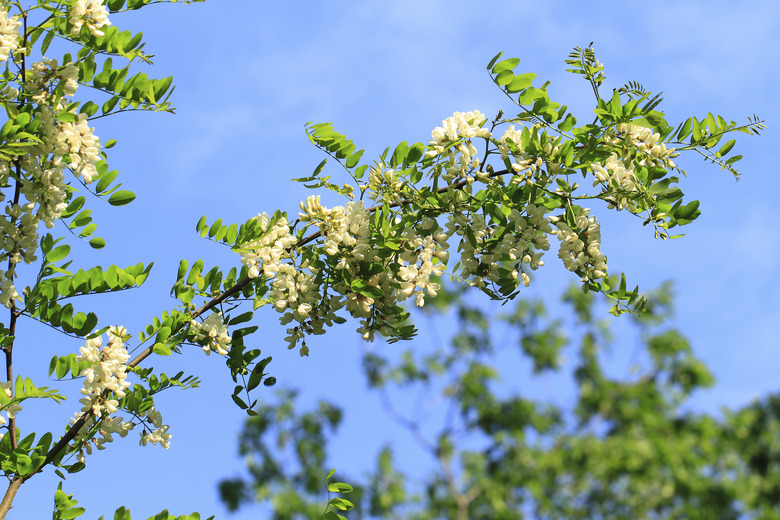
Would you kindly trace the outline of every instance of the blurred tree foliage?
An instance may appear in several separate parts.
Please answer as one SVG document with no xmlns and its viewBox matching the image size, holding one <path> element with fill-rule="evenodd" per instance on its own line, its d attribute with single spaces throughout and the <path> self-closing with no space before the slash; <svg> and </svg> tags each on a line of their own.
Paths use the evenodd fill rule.
<svg viewBox="0 0 780 520">
<path fill-rule="evenodd" d="M 366 475 L 336 475 L 356 488 L 349 498 L 356 505 L 349 518 L 466 519 L 509 519 L 684 518 L 697 519 L 780 518 L 780 396 L 772 396 L 736 411 L 716 416 L 687 411 L 684 405 L 695 390 L 715 384 L 706 366 L 693 355 L 689 341 L 668 324 L 673 312 L 671 288 L 668 284 L 651 294 L 644 315 L 597 321 L 599 300 L 572 287 L 562 296 L 570 315 L 553 320 L 542 301 L 517 300 L 507 312 L 497 313 L 464 297 L 461 289 L 444 290 L 425 309 L 434 323 L 457 323 L 454 334 L 440 345 L 424 346 L 420 340 L 399 355 L 398 344 L 363 352 L 363 367 L 368 387 L 377 393 L 383 407 L 430 458 L 420 464 L 430 470 L 423 479 L 402 473 L 394 464 L 393 446 L 378 447 L 375 469 Z M 270 505 L 275 520 L 317 518 L 322 514 L 323 476 L 328 470 L 328 442 L 337 432 L 343 413 L 338 405 L 321 400 L 312 411 L 297 411 L 295 390 L 277 392 L 277 400 L 257 406 L 258 415 L 247 420 L 238 449 L 246 459 L 248 474 L 219 483 L 221 498 L 231 510 L 259 501 Z M 612 327 L 621 328 L 619 349 L 633 348 L 630 370 L 616 370 L 607 353 L 617 342 Z M 421 400 L 427 402 L 438 401 L 440 412 L 419 412 Z M 560 395 L 547 399 L 539 388 L 554 385 Z M 506 362 L 517 349 L 521 360 Z M 401 405 L 417 412 L 402 413 Z"/>
</svg>

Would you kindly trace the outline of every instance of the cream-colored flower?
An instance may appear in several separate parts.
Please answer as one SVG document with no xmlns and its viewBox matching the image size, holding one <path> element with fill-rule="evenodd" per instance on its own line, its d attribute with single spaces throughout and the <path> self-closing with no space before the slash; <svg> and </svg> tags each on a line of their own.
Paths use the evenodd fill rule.
<svg viewBox="0 0 780 520">
<path fill-rule="evenodd" d="M 13 53 L 18 47 L 20 36 L 19 30 L 22 24 L 20 15 L 9 17 L 7 12 L 0 8 L 0 61 L 7 61 L 9 55 Z"/>
<path fill-rule="evenodd" d="M 104 36 L 104 32 L 99 29 L 112 25 L 108 18 L 108 11 L 104 5 L 102 0 L 78 0 L 71 8 L 69 20 L 72 26 L 71 33 L 72 36 L 77 36 L 84 25 L 86 26 L 91 34 L 96 37 Z"/>
</svg>

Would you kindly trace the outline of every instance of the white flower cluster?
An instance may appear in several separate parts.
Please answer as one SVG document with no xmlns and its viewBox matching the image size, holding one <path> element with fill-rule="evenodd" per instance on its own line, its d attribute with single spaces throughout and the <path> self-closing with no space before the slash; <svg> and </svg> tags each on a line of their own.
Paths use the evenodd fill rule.
<svg viewBox="0 0 780 520">
<path fill-rule="evenodd" d="M 313 280 L 315 274 L 304 272 L 307 266 L 303 266 L 298 270 L 291 264 L 283 264 L 276 275 L 271 285 L 271 297 L 274 302 L 275 309 L 279 312 L 286 313 L 282 320 L 282 324 L 286 324 L 292 321 L 293 319 L 301 323 L 311 318 L 311 312 L 317 304 L 319 297 L 318 288 Z"/>
<path fill-rule="evenodd" d="M 555 223 L 556 229 L 551 233 L 558 236 L 560 243 L 559 256 L 568 270 L 573 271 L 580 269 L 585 273 L 582 281 L 594 280 L 606 276 L 607 269 L 606 256 L 601 253 L 600 246 L 601 239 L 600 232 L 600 227 L 595 217 L 588 217 L 589 210 L 575 207 L 575 229 L 570 228 L 567 223 L 558 217 L 549 217 Z"/>
<path fill-rule="evenodd" d="M 100 439 L 92 440 L 98 449 L 104 449 L 106 443 L 113 441 L 113 433 L 123 437 L 134 427 L 133 422 L 125 421 L 120 417 L 109 417 L 118 410 L 119 403 L 117 399 L 125 396 L 125 390 L 131 385 L 126 380 L 129 355 L 123 343 L 124 339 L 129 337 L 124 327 L 111 327 L 108 332 L 108 342 L 104 346 L 101 336 L 86 341 L 86 345 L 80 348 L 80 353 L 75 359 L 80 362 L 86 361 L 91 364 L 79 374 L 86 378 L 81 392 L 85 397 L 81 398 L 82 408 L 71 420 L 71 424 L 75 424 L 85 412 L 91 412 L 88 418 L 75 437 L 83 443 L 79 457 L 83 462 L 84 452 L 91 455 L 92 443 L 84 442 L 95 424 L 99 424 Z M 106 398 L 104 392 L 113 392 L 113 398 Z"/>
<path fill-rule="evenodd" d="M 325 238 L 323 249 L 330 256 L 340 255 L 340 247 L 346 247 L 349 253 L 343 257 L 344 266 L 349 262 L 348 258 L 359 261 L 363 260 L 366 253 L 370 248 L 368 241 L 369 231 L 369 218 L 370 214 L 363 206 L 362 201 L 348 203 L 344 206 L 337 206 L 330 209 L 321 205 L 320 196 L 309 196 L 305 202 L 300 205 L 302 211 L 299 215 L 302 222 L 313 222 L 320 230 Z"/>
<path fill-rule="evenodd" d="M 387 168 L 383 162 L 379 164 L 369 170 L 369 181 L 367 187 L 372 194 L 372 200 L 378 200 L 382 199 L 391 202 L 400 202 L 403 198 L 401 194 L 407 182 L 393 169 Z"/>
<path fill-rule="evenodd" d="M 671 158 L 677 155 L 674 149 L 667 149 L 664 143 L 660 141 L 660 134 L 654 133 L 651 129 L 627 123 L 623 123 L 616 126 L 616 137 L 606 139 L 607 143 L 615 145 L 620 144 L 621 141 L 630 142 L 640 153 L 642 157 L 639 161 L 639 165 L 652 167 L 654 166 L 672 169 L 675 165 Z"/>
<path fill-rule="evenodd" d="M 0 271 L 0 303 L 9 307 L 11 300 L 19 297 L 14 288 L 15 265 L 22 262 L 31 263 L 35 261 L 39 243 L 38 226 L 41 221 L 50 229 L 66 207 L 67 188 L 63 170 L 68 166 L 88 184 L 97 173 L 96 163 L 100 160 L 100 142 L 86 122 L 86 115 L 80 114 L 77 122 L 58 122 L 54 114 L 65 109 L 66 103 L 52 94 L 58 84 L 63 84 L 62 92 L 66 95 L 72 95 L 76 91 L 78 70 L 73 64 L 60 68 L 55 60 L 45 59 L 31 66 L 24 88 L 39 104 L 32 113 L 34 119 L 39 123 L 37 133 L 41 141 L 28 147 L 29 153 L 19 158 L 17 169 L 21 200 L 15 203 L 7 203 L 0 215 L 0 261 L 9 260 L 11 266 L 4 272 Z M 0 160 L 0 185 L 7 186 L 11 180 L 11 163 Z M 6 198 L 0 191 L 0 203 Z"/>
<path fill-rule="evenodd" d="M 534 158 L 527 154 L 523 148 L 522 137 L 522 132 L 515 129 L 514 124 L 507 128 L 502 136 L 497 143 L 502 159 L 508 159 L 511 155 L 511 167 L 514 172 L 518 173 L 527 169 L 534 163 Z M 510 146 L 509 141 L 514 145 L 514 149 Z"/>
<path fill-rule="evenodd" d="M 448 258 L 448 236 L 437 223 L 435 219 L 429 218 L 424 218 L 421 224 L 422 237 L 413 227 L 408 227 L 403 231 L 404 249 L 400 256 L 400 260 L 405 263 L 399 268 L 397 275 L 400 282 L 401 292 L 405 299 L 416 294 L 416 305 L 422 307 L 424 303 L 424 291 L 434 298 L 440 288 L 440 284 L 430 281 L 430 276 L 442 276 L 444 263 L 434 263 L 434 257 L 441 262 L 446 262 Z"/>
<path fill-rule="evenodd" d="M 294 235 L 292 235 L 286 218 L 282 217 L 273 223 L 267 213 L 261 213 L 256 218 L 263 234 L 258 239 L 242 245 L 241 252 L 241 262 L 248 267 L 248 277 L 253 278 L 259 277 L 261 268 L 266 277 L 271 278 L 281 267 L 283 258 L 289 257 L 289 250 L 297 241 Z"/>
<path fill-rule="evenodd" d="M 43 168 L 38 161 L 28 157 L 22 160 L 22 166 L 29 176 L 22 179 L 22 193 L 30 203 L 29 211 L 31 215 L 30 222 L 35 222 L 37 230 L 37 222 L 42 221 L 49 229 L 53 227 L 55 221 L 67 207 L 66 196 L 67 195 L 64 170 L 60 167 Z M 32 210 L 35 206 L 36 212 L 33 219 Z M 35 247 L 31 252 L 35 253 Z M 32 261 L 35 258 L 33 254 Z"/>
<path fill-rule="evenodd" d="M 2 237 L 2 251 L 0 251 L 0 259 L 10 258 L 12 265 L 24 261 L 31 264 L 36 258 L 35 254 L 39 237 L 37 232 L 38 218 L 32 212 L 36 205 L 32 201 L 23 205 L 8 203 L 5 207 L 4 215 L 0 215 L 0 233 Z M 6 276 L 13 276 L 13 267 Z"/>
<path fill-rule="evenodd" d="M 451 182 L 460 178 L 466 178 L 469 171 L 479 168 L 480 162 L 477 156 L 477 150 L 471 141 L 472 138 L 479 137 L 489 138 L 490 134 L 489 130 L 481 127 L 487 119 L 479 110 L 470 112 L 456 112 L 450 117 L 442 121 L 442 126 L 435 128 L 432 132 L 432 138 L 429 144 L 430 149 L 425 155 L 429 157 L 435 157 L 445 154 L 446 148 L 453 145 L 455 153 L 449 152 L 449 161 L 445 167 L 446 175 L 441 176 L 446 180 Z"/>
<path fill-rule="evenodd" d="M 138 415 L 142 419 L 146 419 L 145 423 L 151 424 L 155 429 L 145 430 L 141 433 L 140 445 L 145 446 L 149 443 L 154 444 L 159 444 L 165 449 L 170 448 L 170 439 L 173 435 L 168 432 L 170 426 L 163 423 L 163 419 L 161 413 L 153 406 L 146 411 L 144 415 Z"/>
<path fill-rule="evenodd" d="M 6 413 L 8 419 L 14 419 L 18 413 L 22 410 L 22 406 L 17 402 L 15 403 L 11 403 L 5 406 L 2 411 Z M 0 382 L 0 387 L 8 398 L 13 398 L 12 384 L 9 380 L 4 382 Z M 0 415 L 0 425 L 3 425 L 7 422 L 6 418 Z M 2 434 L 0 434 L 0 438 L 2 438 Z"/>
<path fill-rule="evenodd" d="M 33 101 L 40 104 L 50 103 L 52 99 L 51 94 L 58 85 L 62 84 L 62 93 L 66 96 L 73 96 L 78 90 L 78 67 L 71 63 L 60 67 L 56 59 L 51 59 L 43 57 L 41 61 L 33 63 L 28 70 L 25 82 L 23 86 L 25 92 L 32 94 Z M 57 104 L 56 109 L 61 110 L 65 108 L 63 104 Z"/>
<path fill-rule="evenodd" d="M 387 242 L 388 248 L 380 251 L 372 240 L 371 215 L 360 200 L 327 209 L 317 194 L 300 203 L 299 222 L 319 229 L 306 243 L 316 238 L 320 244 L 304 251 L 292 252 L 296 242 L 285 219 L 272 225 L 267 215 L 261 216 L 263 236 L 239 249 L 252 277 L 259 276 L 261 268 L 270 282 L 269 299 L 280 314 L 283 325 L 295 322 L 286 339 L 292 348 L 308 334 L 322 334 L 325 326 L 342 320 L 335 313 L 343 308 L 361 322 L 358 331 L 369 341 L 377 331 L 386 336 L 397 333 L 397 322 L 405 316 L 398 304 L 414 296 L 417 306 L 424 306 L 426 294 L 435 297 L 441 286 L 433 280 L 444 273 L 448 259 L 449 238 L 458 235 L 459 270 L 453 273 L 464 281 L 494 295 L 496 288 L 506 297 L 521 283 L 529 287 L 531 273 L 544 265 L 543 254 L 550 248 L 549 235 L 556 235 L 561 242 L 559 254 L 568 270 L 582 272 L 584 281 L 606 277 L 606 258 L 600 251 L 600 228 L 595 218 L 588 216 L 589 209 L 576 208 L 574 230 L 560 218 L 548 217 L 550 209 L 542 204 L 512 202 L 506 207 L 474 209 L 487 191 L 472 194 L 472 183 L 477 180 L 488 184 L 486 191 L 503 184 L 490 168 L 481 173 L 474 138 L 485 138 L 495 147 L 514 175 L 510 184 L 526 183 L 530 200 L 536 200 L 565 168 L 561 156 L 561 139 L 553 140 L 540 128 L 520 129 L 510 125 L 499 139 L 492 138 L 482 112 L 456 112 L 433 131 L 425 157 L 436 160 L 431 168 L 450 184 L 437 192 L 432 215 L 449 215 L 445 230 L 440 227 L 436 216 L 397 215 L 393 224 L 384 223 L 377 240 Z M 408 185 L 403 172 L 398 172 L 379 161 L 369 172 L 368 182 L 360 188 L 381 203 L 405 207 L 402 196 Z M 614 155 L 604 165 L 592 164 L 598 182 L 623 193 L 613 196 L 615 206 L 631 205 L 628 194 L 637 190 L 637 177 Z M 657 137 L 629 125 L 618 126 L 619 137 L 635 140 L 642 151 L 659 158 L 669 155 Z M 523 132 L 528 132 L 533 142 L 524 149 Z M 526 199 L 526 186 L 519 188 Z"/>
<path fill-rule="evenodd" d="M 0 303 L 9 309 L 11 306 L 11 300 L 19 298 L 19 295 L 15 288 L 13 281 L 13 271 L 10 274 L 0 270 Z"/>
<path fill-rule="evenodd" d="M 611 192 L 616 189 L 627 193 L 628 194 L 616 192 L 607 198 L 610 208 L 617 207 L 618 211 L 626 208 L 633 212 L 636 212 L 636 205 L 633 197 L 639 194 L 640 183 L 633 169 L 625 166 L 624 162 L 614 153 L 603 164 L 597 163 L 591 164 L 591 168 L 594 172 L 596 179 L 593 184 L 595 186 L 601 183 L 606 183 L 604 189 Z"/>
<path fill-rule="evenodd" d="M 94 134 L 94 128 L 89 127 L 86 114 L 78 114 L 78 123 L 69 122 L 59 123 L 59 131 L 54 140 L 54 152 L 53 165 L 59 166 L 66 162 L 76 176 L 80 176 L 86 184 L 92 183 L 93 176 L 97 176 L 96 163 L 100 158 L 101 145 L 99 139 Z"/>
<path fill-rule="evenodd" d="M 7 12 L 0 7 L 0 62 L 6 61 L 13 52 L 17 50 L 20 37 L 20 28 L 22 24 L 20 15 L 9 17 Z"/>
<path fill-rule="evenodd" d="M 203 349 L 208 356 L 212 351 L 224 356 L 228 354 L 231 342 L 231 338 L 228 332 L 228 327 L 224 322 L 221 313 L 215 312 L 208 316 L 202 323 L 196 320 L 191 320 L 190 324 L 192 332 L 192 340 L 203 344 Z"/>
<path fill-rule="evenodd" d="M 127 337 L 127 331 L 122 327 L 111 327 L 108 332 L 108 343 L 103 345 L 102 336 L 87 340 L 86 345 L 80 348 L 80 354 L 76 357 L 77 361 L 87 361 L 91 364 L 80 373 L 85 379 L 81 393 L 86 396 L 81 402 L 85 405 L 84 411 L 91 409 L 93 414 L 99 418 L 104 412 L 115 413 L 119 402 L 114 399 L 104 399 L 103 394 L 106 390 L 112 392 L 116 398 L 123 398 L 130 383 L 126 381 L 127 373 L 126 365 L 129 355 L 123 343 L 123 337 Z"/>
<path fill-rule="evenodd" d="M 525 217 L 518 209 L 512 209 L 507 216 L 507 228 L 501 236 L 497 236 L 495 228 L 488 227 L 484 217 L 480 214 L 471 215 L 455 214 L 451 216 L 447 225 L 448 233 L 462 236 L 459 246 L 463 268 L 461 277 L 473 286 L 485 287 L 488 281 L 497 282 L 500 278 L 499 266 L 503 263 L 518 266 L 511 273 L 516 280 L 519 276 L 524 285 L 530 285 L 530 279 L 524 268 L 535 270 L 544 265 L 543 252 L 549 249 L 549 242 L 547 235 L 554 232 L 546 216 L 546 208 L 528 203 L 524 211 Z M 474 239 L 474 244 L 467 238 L 467 228 Z"/>
<path fill-rule="evenodd" d="M 91 34 L 96 37 L 104 36 L 104 32 L 99 29 L 112 25 L 108 18 L 108 11 L 103 4 L 103 0 L 77 0 L 72 6 L 70 12 L 69 20 L 72 27 L 71 32 L 71 36 L 77 36 L 84 25 L 86 26 Z"/>
</svg>

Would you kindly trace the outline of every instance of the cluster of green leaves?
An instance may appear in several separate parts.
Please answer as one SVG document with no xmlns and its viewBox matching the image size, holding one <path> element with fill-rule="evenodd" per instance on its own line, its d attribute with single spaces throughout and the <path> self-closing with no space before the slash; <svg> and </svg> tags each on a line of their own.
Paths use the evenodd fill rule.
<svg viewBox="0 0 780 520">
<path fill-rule="evenodd" d="M 54 265 L 65 260 L 70 253 L 71 247 L 66 244 L 57 245 L 64 238 L 53 238 L 51 234 L 46 234 L 41 240 L 40 247 L 44 256 L 35 285 L 24 290 L 26 298 L 24 311 L 31 317 L 46 323 L 63 332 L 84 337 L 93 333 L 98 323 L 97 315 L 93 313 L 74 312 L 73 304 L 61 302 L 65 299 L 100 293 L 116 292 L 138 287 L 146 280 L 153 264 L 146 265 L 142 263 L 122 269 L 114 265 L 108 267 L 105 271 L 99 266 L 86 270 L 80 269 L 74 272 L 69 271 L 70 261 Z M 105 328 L 96 333 L 105 332 Z"/>
<path fill-rule="evenodd" d="M 543 160 L 544 167 L 533 173 L 533 181 L 516 185 L 500 181 L 500 177 L 512 173 L 510 158 L 504 157 L 504 171 L 489 164 L 479 166 L 496 180 L 478 191 L 465 182 L 439 187 L 442 163 L 424 155 L 426 147 L 420 143 L 410 146 L 405 142 L 398 144 L 388 161 L 389 148 L 381 157 L 377 167 L 394 169 L 404 185 L 395 194 L 372 193 L 379 204 L 372 209 L 377 216 L 371 240 L 382 246 L 387 264 L 378 268 L 393 269 L 394 254 L 405 246 L 397 237 L 400 230 L 427 217 L 438 217 L 453 212 L 452 190 L 464 190 L 468 196 L 458 199 L 456 211 L 488 216 L 494 237 L 480 245 L 486 252 L 506 234 L 515 231 L 507 222 L 508 211 L 515 207 L 522 212 L 527 203 L 563 211 L 561 217 L 573 229 L 576 216 L 574 205 L 581 200 L 602 199 L 610 205 L 615 194 L 630 197 L 636 214 L 644 213 L 644 225 L 653 224 L 657 237 L 668 238 L 665 230 L 692 222 L 699 214 L 698 201 L 682 202 L 683 192 L 675 185 L 679 179 L 657 164 L 645 164 L 643 152 L 633 149 L 621 149 L 606 143 L 620 133 L 617 126 L 626 123 L 651 129 L 664 141 L 673 130 L 656 108 L 661 101 L 660 95 L 653 96 L 635 84 L 615 91 L 610 100 L 601 99 L 597 88 L 606 79 L 591 49 L 576 48 L 567 63 L 575 67 L 571 72 L 584 75 L 593 85 L 597 103 L 595 123 L 577 126 L 577 118 L 564 106 L 551 100 L 547 92 L 548 83 L 534 87 L 535 74 L 513 72 L 521 60 L 514 58 L 499 61 L 500 53 L 489 63 L 488 69 L 494 81 L 521 110 L 514 118 L 495 118 L 491 131 L 498 125 L 512 123 L 530 123 L 521 130 L 522 142 L 508 144 L 512 151 L 522 150 L 531 161 Z M 339 163 L 357 184 L 362 199 L 372 188 L 363 178 L 368 166 L 359 164 L 363 151 L 356 149 L 352 141 L 334 130 L 331 123 L 307 126 L 310 140 Z M 616 152 L 630 162 L 639 182 L 638 193 L 629 193 L 619 187 L 605 186 L 600 194 L 585 193 L 570 179 L 572 175 L 591 176 L 591 164 L 602 162 Z M 640 310 L 644 302 L 637 291 L 626 291 L 625 278 L 620 283 L 588 279 L 587 288 L 607 294 L 616 302 L 613 311 Z M 515 266 L 504 261 L 498 280 L 481 288 L 494 299 L 512 299 L 518 294 L 519 279 L 509 276 Z M 353 189 L 349 184 L 334 184 L 324 172 L 324 160 L 310 176 L 297 180 L 310 183 L 307 187 L 328 189 L 351 197 Z M 738 131 L 756 133 L 764 126 L 756 120 L 745 126 L 724 123 L 721 118 L 708 118 L 715 121 L 717 134 Z M 695 149 L 701 153 L 717 141 L 701 138 L 685 143 L 668 141 L 669 146 L 680 144 L 679 150 Z M 497 138 L 486 139 L 485 158 L 496 154 Z M 725 156 L 734 144 L 728 143 L 717 152 L 718 158 Z M 477 248 L 477 242 L 467 228 L 464 238 Z M 677 132 L 682 139 L 686 124 L 682 122 Z M 462 140 L 446 144 L 448 149 L 458 145 Z M 426 177 L 431 177 L 431 184 L 419 182 Z M 397 218 L 403 222 L 393 225 Z"/>
<path fill-rule="evenodd" d="M 592 84 L 597 97 L 596 122 L 575 128 L 576 118 L 566 113 L 567 107 L 550 101 L 546 91 L 547 84 L 538 89 L 529 86 L 519 94 L 516 101 L 511 95 L 512 91 L 503 86 L 509 97 L 525 110 L 518 118 L 530 117 L 533 122 L 558 134 L 555 143 L 566 142 L 555 158 L 564 167 L 566 175 L 579 174 L 584 179 L 588 177 L 590 164 L 601 162 L 617 151 L 604 143 L 604 138 L 614 135 L 617 126 L 624 123 L 648 128 L 659 134 L 661 141 L 665 140 L 674 128 L 667 124 L 661 112 L 654 110 L 663 99 L 658 95 L 652 97 L 650 92 L 641 91 L 638 98 L 636 89 L 623 88 L 616 89 L 609 100 L 601 99 L 597 88 L 604 80 L 603 67 L 595 65 L 595 58 L 586 50 L 576 48 L 574 54 L 581 55 L 577 60 L 571 59 L 566 62 L 577 67 L 568 71 L 584 75 Z M 636 176 L 640 182 L 641 189 L 639 194 L 630 194 L 637 205 L 636 213 L 649 212 L 644 223 L 667 229 L 692 222 L 698 215 L 698 201 L 693 201 L 683 206 L 681 202 L 684 193 L 678 188 L 669 186 L 679 181 L 678 177 L 668 176 L 668 170 L 661 167 L 644 167 L 636 163 L 643 158 L 635 151 L 628 151 Z M 499 87 L 510 77 L 516 77 L 512 71 L 520 62 L 516 59 L 508 59 L 487 67 Z M 567 180 L 564 184 L 558 183 L 558 195 L 570 199 L 587 199 L 593 196 L 577 194 Z M 668 238 L 663 231 L 656 231 L 656 237 Z M 546 115 L 540 119 L 534 115 L 543 109 Z M 746 129 L 735 124 L 728 131 Z M 531 139 L 526 140 L 524 132 L 523 145 L 533 143 Z M 609 193 L 596 196 L 608 200 Z M 560 120 L 557 127 L 548 126 Z M 559 107 L 557 112 L 548 107 Z M 524 106 L 533 102 L 532 108 Z"/>
<path fill-rule="evenodd" d="M 673 130 L 657 107 L 662 100 L 634 82 L 616 91 L 610 99 L 602 99 L 597 89 L 606 79 L 592 49 L 577 48 L 567 61 L 571 72 L 584 75 L 592 84 L 596 98 L 595 122 L 577 127 L 577 117 L 547 95 L 548 82 L 536 87 L 534 73 L 515 73 L 519 58 L 500 60 L 500 53 L 487 66 L 494 81 L 521 110 L 515 117 L 504 118 L 500 112 L 492 123 L 491 132 L 501 125 L 521 123 L 521 140 L 507 143 L 512 153 L 523 153 L 529 161 L 542 165 L 528 174 L 528 182 L 507 182 L 501 178 L 513 173 L 510 157 L 503 157 L 503 170 L 486 160 L 498 154 L 497 134 L 485 140 L 485 160 L 479 167 L 492 179 L 481 186 L 466 180 L 447 185 L 440 180 L 447 162 L 424 153 L 432 148 L 419 143 L 410 145 L 405 141 L 381 154 L 374 168 L 392 170 L 400 181 L 400 189 L 386 190 L 365 179 L 369 166 L 361 163 L 364 152 L 329 123 L 306 125 L 310 140 L 343 167 L 355 185 L 335 183 L 325 172 L 326 160 L 321 162 L 310 176 L 298 179 L 312 189 L 326 188 L 350 199 L 369 196 L 378 203 L 371 208 L 371 242 L 377 258 L 351 269 L 338 268 L 339 255 L 324 255 L 315 245 L 324 238 L 322 230 L 312 232 L 311 223 L 293 222 L 298 243 L 294 247 L 295 263 L 311 265 L 316 269 L 315 283 L 320 287 L 323 308 L 315 308 L 315 313 L 330 316 L 326 296 L 333 286 L 342 284 L 357 296 L 378 301 L 386 296 L 383 290 L 366 281 L 383 271 L 395 275 L 403 264 L 398 257 L 408 247 L 401 235 L 408 226 L 417 229 L 425 218 L 439 219 L 453 213 L 485 217 L 492 236 L 479 243 L 467 225 L 462 239 L 486 256 L 506 235 L 518 232 L 508 217 L 513 207 L 522 213 L 530 203 L 548 209 L 574 229 L 580 201 L 600 198 L 612 208 L 614 195 L 630 196 L 634 214 L 644 213 L 644 224 L 654 225 L 657 237 L 667 238 L 665 230 L 692 222 L 699 214 L 697 201 L 682 203 L 683 193 L 676 185 L 678 178 L 670 175 L 671 163 L 645 162 L 647 155 L 628 142 L 616 144 L 624 122 L 653 130 L 663 142 Z M 172 293 L 191 309 L 196 296 L 206 302 L 198 311 L 216 308 L 229 296 L 238 299 L 253 299 L 255 309 L 269 302 L 267 278 L 248 279 L 246 268 L 231 270 L 226 276 L 216 267 L 207 271 L 200 261 L 191 266 L 183 260 Z M 636 194 L 602 183 L 600 194 L 584 193 L 571 176 L 591 177 L 592 164 L 603 162 L 616 152 L 635 172 L 639 186 Z M 241 224 L 226 224 L 219 218 L 210 224 L 205 216 L 196 225 L 198 233 L 242 253 L 247 244 L 264 235 L 256 218 Z M 637 288 L 629 289 L 625 277 L 591 279 L 581 267 L 574 270 L 585 282 L 585 289 L 602 292 L 615 301 L 612 312 L 639 311 L 646 302 Z M 508 300 L 518 295 L 521 281 L 516 274 L 522 260 L 502 258 L 497 275 L 479 287 L 493 299 Z M 384 324 L 383 334 L 392 340 L 409 339 L 416 333 L 401 305 L 378 310 L 374 307 L 376 321 Z M 452 270 L 455 277 L 487 279 L 490 266 L 481 264 L 477 273 L 467 273 L 458 261 Z M 762 126 L 759 121 L 746 126 L 724 125 L 714 119 L 719 132 L 744 131 L 755 134 Z M 682 144 L 679 150 L 701 150 L 713 145 L 702 138 Z M 453 149 L 465 139 L 446 143 L 445 149 Z M 277 211 L 271 218 L 272 224 L 286 214 Z M 232 366 L 233 374 L 245 372 L 247 367 Z M 343 317 L 329 318 L 328 325 L 344 321 Z M 732 149 L 730 145 L 717 152 L 722 157 Z M 684 122 L 676 133 L 683 136 Z M 304 322 L 295 329 L 308 330 Z M 304 340 L 300 352 L 308 350 Z"/>
<path fill-rule="evenodd" d="M 7 474 L 12 474 L 19 478 L 28 478 L 36 472 L 43 464 L 52 441 L 52 434 L 47 432 L 40 439 L 37 444 L 33 446 L 36 435 L 32 433 L 18 441 L 15 448 L 12 443 L 13 434 L 7 433 L 0 441 L 0 468 Z M 18 427 L 15 431 L 16 438 L 21 437 Z M 33 391 L 29 397 L 45 397 L 41 395 L 35 395 Z M 64 399 L 60 396 L 58 400 Z"/>
<path fill-rule="evenodd" d="M 339 497 L 330 497 L 331 493 L 347 494 L 355 491 L 351 485 L 341 482 L 330 482 L 331 477 L 335 474 L 335 469 L 331 469 L 326 478 L 328 495 L 329 498 L 326 510 L 322 516 L 322 520 L 348 520 L 336 511 L 346 512 L 354 508 L 354 504 L 349 500 Z"/>
<path fill-rule="evenodd" d="M 164 310 L 161 317 L 154 317 L 144 330 L 139 332 L 138 337 L 142 344 L 153 337 L 152 350 L 157 355 L 167 356 L 177 349 L 179 344 L 186 339 L 186 327 L 190 320 L 189 314 L 176 309 L 169 312 Z"/>
<path fill-rule="evenodd" d="M 83 515 L 86 511 L 81 507 L 77 507 L 78 501 L 74 499 L 72 494 L 70 495 L 62 491 L 62 484 L 61 482 L 55 494 L 54 501 L 53 520 L 68 520 L 77 518 Z M 168 510 L 164 510 L 159 513 L 148 518 L 147 520 L 201 520 L 200 514 L 196 512 L 189 515 L 184 515 L 174 516 L 169 514 Z M 123 506 L 116 510 L 112 520 L 132 520 L 130 510 Z M 205 520 L 212 520 L 216 517 L 212 516 Z M 101 516 L 98 520 L 104 520 L 105 516 Z"/>
<path fill-rule="evenodd" d="M 0 128 L 0 159 L 6 161 L 10 161 L 17 157 L 25 155 L 30 152 L 30 147 L 40 143 L 40 139 L 34 134 L 37 124 L 33 122 L 32 109 L 28 107 L 19 108 L 16 104 L 7 103 L 3 105 L 9 119 Z"/>
</svg>

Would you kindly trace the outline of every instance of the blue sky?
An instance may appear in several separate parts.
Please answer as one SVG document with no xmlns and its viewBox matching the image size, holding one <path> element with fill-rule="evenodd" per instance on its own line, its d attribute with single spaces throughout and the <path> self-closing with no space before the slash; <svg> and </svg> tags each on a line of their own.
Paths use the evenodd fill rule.
<svg viewBox="0 0 780 520">
<path fill-rule="evenodd" d="M 109 246 L 81 260 L 83 267 L 155 260 L 155 269 L 144 289 L 99 300 L 101 319 L 137 330 L 176 302 L 167 296 L 182 257 L 228 268 L 238 263 L 238 256 L 195 236 L 194 225 L 202 215 L 240 223 L 261 211 L 294 210 L 309 192 L 289 179 L 308 175 L 324 157 L 306 140 L 305 122 L 331 122 L 372 157 L 403 140 L 428 142 L 431 130 L 454 111 L 480 110 L 490 116 L 511 106 L 485 73 L 485 65 L 499 51 L 522 59 L 519 69 L 552 81 L 550 96 L 586 118 L 592 108 L 589 85 L 565 71 L 564 60 L 572 47 L 591 43 L 606 68 L 608 89 L 634 80 L 666 97 L 662 107 L 670 121 L 712 112 L 740 122 L 755 112 L 770 125 L 761 137 L 740 139 L 741 182 L 692 156 L 678 160 L 690 174 L 681 183 L 689 198 L 700 199 L 702 215 L 680 240 L 661 242 L 627 215 L 610 216 L 601 209 L 603 248 L 612 270 L 623 270 L 631 281 L 649 289 L 670 278 L 677 282 L 677 324 L 716 373 L 718 387 L 695 398 L 693 406 L 710 411 L 741 404 L 776 388 L 780 353 L 778 296 L 780 291 L 774 271 L 780 249 L 776 227 L 776 164 L 778 110 L 780 5 L 773 1 L 624 3 L 495 1 L 294 2 L 211 0 L 201 4 L 155 6 L 111 18 L 116 26 L 143 31 L 159 77 L 174 74 L 176 115 L 130 114 L 96 122 L 96 135 L 120 140 L 108 158 L 139 199 L 128 207 L 97 210 L 99 229 Z M 258 517 L 258 510 L 246 510 L 230 518 L 217 501 L 216 482 L 241 470 L 235 441 L 243 416 L 230 399 L 232 383 L 220 359 L 193 353 L 183 358 L 163 359 L 159 366 L 175 370 L 178 363 L 204 380 L 200 389 L 164 395 L 159 407 L 174 433 L 171 449 L 139 448 L 133 435 L 89 459 L 86 472 L 69 477 L 64 486 L 88 509 L 87 518 L 111 517 L 116 506 L 129 505 L 138 519 L 168 508 L 177 514 L 193 512 L 241 520 Z M 280 381 L 304 385 L 303 400 L 352 400 L 333 464 L 356 472 L 366 467 L 378 444 L 395 434 L 378 419 L 378 400 L 364 394 L 358 367 L 360 343 L 348 325 L 312 342 L 309 359 L 286 350 L 274 311 L 258 311 L 258 346 L 275 359 L 269 368 Z M 49 513 L 56 480 L 40 474 L 21 488 L 11 518 L 44 518 Z M 78 345 L 25 322 L 20 331 L 37 354 L 17 360 L 20 369 L 39 373 L 39 357 L 77 350 Z M 552 256 L 529 291 L 533 296 L 555 294 L 572 279 Z M 78 405 L 73 401 L 46 409 L 46 421 L 68 419 Z"/>
</svg>

